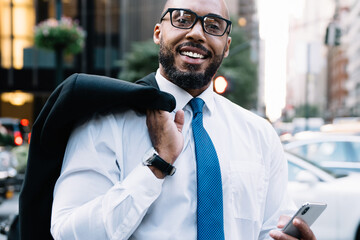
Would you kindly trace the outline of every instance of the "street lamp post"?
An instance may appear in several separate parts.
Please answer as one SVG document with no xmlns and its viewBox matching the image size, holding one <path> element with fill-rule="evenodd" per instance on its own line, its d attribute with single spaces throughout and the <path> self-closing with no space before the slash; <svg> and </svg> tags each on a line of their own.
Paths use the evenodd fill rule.
<svg viewBox="0 0 360 240">
<path fill-rule="evenodd" d="M 60 0 L 56 0 L 56 19 L 59 20 L 61 19 L 62 13 L 62 1 Z"/>
<path fill-rule="evenodd" d="M 56 86 L 57 86 L 62 82 L 63 78 L 63 50 L 62 48 L 59 48 L 55 49 L 55 61 L 56 67 L 55 65 L 56 70 L 55 75 L 56 73 Z M 62 12 L 62 1 L 60 0 L 56 0 L 56 18 L 59 22 L 61 20 Z"/>
<path fill-rule="evenodd" d="M 129 4 L 128 0 L 121 0 L 121 23 L 120 28 L 121 26 L 120 33 L 120 57 L 121 61 L 124 62 L 126 50 L 127 48 L 127 41 L 128 23 L 128 4 Z M 125 64 L 122 64 L 122 70 L 120 71 L 125 71 Z"/>
</svg>

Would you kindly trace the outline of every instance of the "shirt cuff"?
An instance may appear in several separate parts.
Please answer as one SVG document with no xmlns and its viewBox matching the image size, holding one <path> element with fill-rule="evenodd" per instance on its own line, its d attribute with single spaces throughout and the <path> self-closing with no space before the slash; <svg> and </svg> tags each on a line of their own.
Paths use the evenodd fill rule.
<svg viewBox="0 0 360 240">
<path fill-rule="evenodd" d="M 134 168 L 132 172 L 124 179 L 123 184 L 128 187 L 126 188 L 133 193 L 131 194 L 133 195 L 139 193 L 139 194 L 143 193 L 150 197 L 154 197 L 160 195 L 162 189 L 162 185 L 165 179 L 161 179 L 157 178 L 148 166 L 144 166 L 141 162 L 136 168 Z"/>
</svg>

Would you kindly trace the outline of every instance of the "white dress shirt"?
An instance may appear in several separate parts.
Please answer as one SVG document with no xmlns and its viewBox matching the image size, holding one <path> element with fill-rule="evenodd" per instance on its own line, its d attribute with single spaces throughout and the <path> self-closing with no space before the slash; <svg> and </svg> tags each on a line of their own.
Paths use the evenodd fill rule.
<svg viewBox="0 0 360 240">
<path fill-rule="evenodd" d="M 60 176 L 55 186 L 51 222 L 51 232 L 54 238 L 67 240 L 76 239 L 98 239 L 196 240 L 196 208 L 197 202 L 196 179 L 196 162 L 191 124 L 192 114 L 191 108 L 187 103 L 193 98 L 185 91 L 163 78 L 158 71 L 156 77 L 160 90 L 173 94 L 176 99 L 176 108 L 173 113 L 180 109 L 185 111 L 185 123 L 183 128 L 184 146 L 182 152 L 174 164 L 177 169 L 173 176 L 168 176 L 163 180 L 157 179 L 148 167 L 142 164 L 144 154 L 152 147 L 146 124 L 146 117 L 131 110 L 123 113 L 94 117 L 74 130 L 68 142 Z M 268 234 L 270 230 L 275 228 L 280 214 L 292 212 L 295 208 L 286 191 L 287 183 L 287 165 L 279 139 L 272 127 L 267 121 L 240 107 L 214 92 L 211 86 L 199 96 L 205 101 L 204 114 L 204 126 L 213 141 L 219 160 L 222 174 L 225 238 L 232 240 L 271 239 Z"/>
</svg>

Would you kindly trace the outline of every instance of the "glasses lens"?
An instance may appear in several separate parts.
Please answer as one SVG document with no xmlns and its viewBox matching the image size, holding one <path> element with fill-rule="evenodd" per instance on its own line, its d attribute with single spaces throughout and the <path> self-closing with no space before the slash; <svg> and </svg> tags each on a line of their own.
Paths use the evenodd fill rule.
<svg viewBox="0 0 360 240">
<path fill-rule="evenodd" d="M 226 30 L 227 26 L 227 22 L 223 19 L 216 17 L 212 16 L 208 16 L 204 18 L 204 28 L 207 33 L 214 35 L 223 35 Z"/>
<path fill-rule="evenodd" d="M 174 10 L 171 15 L 171 21 L 174 26 L 180 28 L 190 28 L 193 24 L 196 18 L 195 14 L 192 13 L 185 10 Z"/>
</svg>

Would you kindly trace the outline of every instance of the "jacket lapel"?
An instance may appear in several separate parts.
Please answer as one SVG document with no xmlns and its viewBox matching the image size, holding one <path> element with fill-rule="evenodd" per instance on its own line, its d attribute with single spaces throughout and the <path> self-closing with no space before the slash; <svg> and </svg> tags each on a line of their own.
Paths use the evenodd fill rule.
<svg viewBox="0 0 360 240">
<path fill-rule="evenodd" d="M 159 87 L 156 81 L 155 74 L 154 72 L 153 72 L 141 79 L 136 81 L 135 83 L 140 84 L 146 86 L 151 86 L 159 90 Z"/>
</svg>

